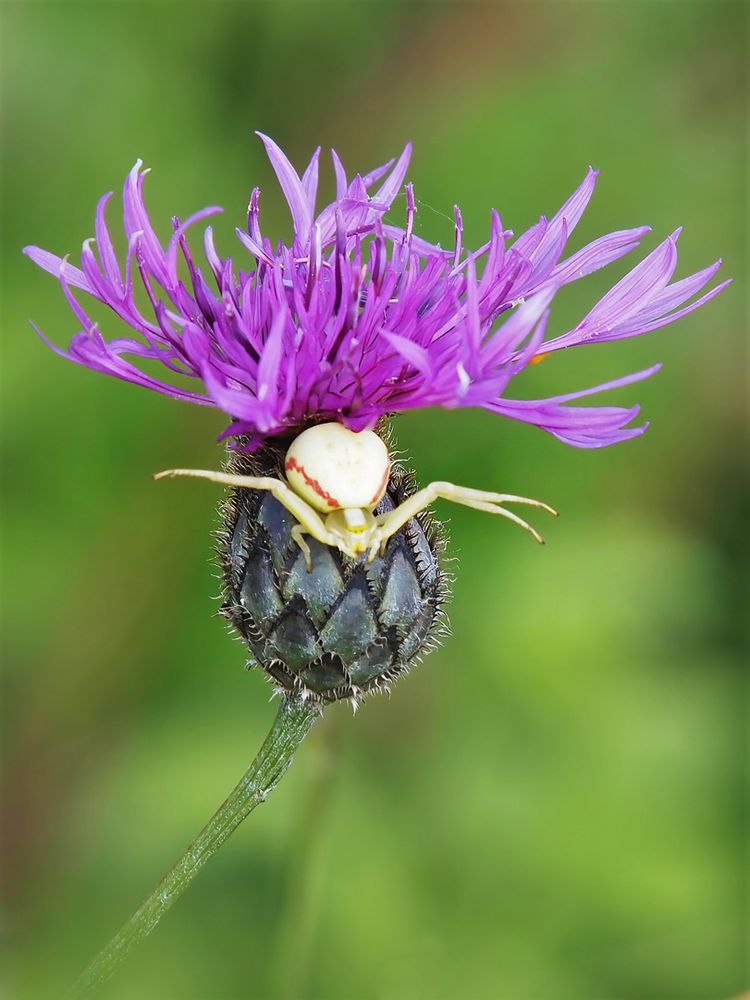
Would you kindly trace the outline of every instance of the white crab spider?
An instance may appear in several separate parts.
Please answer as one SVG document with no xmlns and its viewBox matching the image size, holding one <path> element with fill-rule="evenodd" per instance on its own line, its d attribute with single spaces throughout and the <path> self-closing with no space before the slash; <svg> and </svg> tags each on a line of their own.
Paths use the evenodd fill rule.
<svg viewBox="0 0 750 1000">
<path fill-rule="evenodd" d="M 303 536 L 307 534 L 353 558 L 367 552 L 371 562 L 379 549 L 382 555 L 388 539 L 418 513 L 440 498 L 508 518 L 526 530 L 541 544 L 542 538 L 530 524 L 500 505 L 508 502 L 532 505 L 555 515 L 556 511 L 545 503 L 534 499 L 461 487 L 448 482 L 434 482 L 410 496 L 395 509 L 379 515 L 372 513 L 385 494 L 390 474 L 390 457 L 384 441 L 372 431 L 353 432 L 336 421 L 313 426 L 302 432 L 291 444 L 285 458 L 286 481 L 270 477 L 257 477 L 202 470 L 176 469 L 159 472 L 154 479 L 181 476 L 204 478 L 227 486 L 269 491 L 297 520 L 291 535 L 303 552 L 308 570 L 312 569 L 311 550 Z"/>
</svg>

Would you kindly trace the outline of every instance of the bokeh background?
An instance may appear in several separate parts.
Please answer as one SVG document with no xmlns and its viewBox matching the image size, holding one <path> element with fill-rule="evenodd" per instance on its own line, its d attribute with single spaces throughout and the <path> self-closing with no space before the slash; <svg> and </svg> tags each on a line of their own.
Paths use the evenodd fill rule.
<svg viewBox="0 0 750 1000">
<path fill-rule="evenodd" d="M 153 219 L 166 235 L 170 216 L 219 202 L 218 244 L 229 247 L 254 183 L 263 185 L 266 226 L 287 233 L 286 208 L 252 129 L 266 130 L 302 165 L 316 144 L 334 145 L 352 171 L 380 163 L 412 138 L 421 235 L 450 240 L 452 204 L 462 204 L 468 244 L 483 242 L 492 205 L 517 232 L 560 205 L 592 163 L 604 172 L 574 245 L 612 229 L 650 223 L 645 250 L 682 223 L 680 275 L 724 255 L 727 274 L 744 277 L 745 7 L 732 2 L 378 3 L 5 3 L 3 7 L 3 447 L 5 996 L 56 997 L 198 831 L 253 756 L 276 711 L 261 673 L 243 671 L 244 653 L 216 616 L 218 586 L 211 563 L 217 496 L 211 488 L 153 485 L 150 473 L 168 466 L 216 467 L 220 417 L 75 368 L 48 352 L 26 324 L 30 317 L 61 343 L 77 329 L 57 285 L 19 254 L 26 242 L 73 254 L 92 231 L 96 198 L 119 185 L 137 156 L 154 168 L 146 188 Z M 101 993 L 107 998 L 319 1000 L 445 998 L 524 1000 L 700 1000 L 737 996 L 744 983 L 742 785 L 746 321 L 741 280 L 703 312 L 641 340 L 566 353 L 530 370 L 521 389 L 532 396 L 579 388 L 664 360 L 657 378 L 612 397 L 640 401 L 653 427 L 638 441 L 591 454 L 570 449 L 538 431 L 479 412 L 423 412 L 399 418 L 396 431 L 423 482 L 436 478 L 543 497 L 563 512 L 539 550 L 519 531 L 466 510 L 444 508 L 457 561 L 452 637 L 387 697 L 369 701 L 354 719 L 347 704 L 333 707 L 270 802 L 234 836 L 162 924 Z M 564 291 L 553 319 L 555 333 L 581 316 L 631 259 Z"/>
</svg>

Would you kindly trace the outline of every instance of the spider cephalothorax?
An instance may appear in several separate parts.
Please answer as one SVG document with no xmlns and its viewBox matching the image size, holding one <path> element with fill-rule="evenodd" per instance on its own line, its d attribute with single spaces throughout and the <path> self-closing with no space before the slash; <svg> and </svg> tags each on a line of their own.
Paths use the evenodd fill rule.
<svg viewBox="0 0 750 1000">
<path fill-rule="evenodd" d="M 308 571 L 312 570 L 311 549 L 303 536 L 307 534 L 355 559 L 364 553 L 371 562 L 379 550 L 383 553 L 387 541 L 413 517 L 440 498 L 508 518 L 542 541 L 538 532 L 519 516 L 503 507 L 503 503 L 519 503 L 535 506 L 555 515 L 553 508 L 535 499 L 468 488 L 441 481 L 434 482 L 410 495 L 394 509 L 378 514 L 373 513 L 385 493 L 390 473 L 390 455 L 382 439 L 373 431 L 354 432 L 336 422 L 313 425 L 295 438 L 287 451 L 284 466 L 286 479 L 266 476 L 249 476 L 204 470 L 174 469 L 158 473 L 156 478 L 183 476 L 203 478 L 232 487 L 269 491 L 296 519 L 291 535 L 304 553 Z"/>
</svg>

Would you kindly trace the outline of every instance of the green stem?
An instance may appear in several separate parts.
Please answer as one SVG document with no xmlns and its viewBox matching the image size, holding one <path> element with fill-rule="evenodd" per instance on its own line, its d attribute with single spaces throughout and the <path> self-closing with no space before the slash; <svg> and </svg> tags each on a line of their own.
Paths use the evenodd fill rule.
<svg viewBox="0 0 750 1000">
<path fill-rule="evenodd" d="M 152 931 L 166 911 L 184 891 L 201 868 L 256 806 L 263 802 L 291 764 L 294 754 L 320 715 L 320 709 L 313 703 L 289 695 L 282 703 L 272 728 L 258 754 L 241 780 L 173 867 L 156 886 L 144 902 L 106 946 L 102 949 L 72 987 L 69 996 L 83 996 L 106 981 L 132 948 Z"/>
<path fill-rule="evenodd" d="M 320 864 L 321 848 L 341 757 L 342 719 L 340 714 L 319 737 L 310 755 L 304 793 L 297 801 L 298 816 L 294 824 L 296 834 L 292 847 L 283 900 L 283 909 L 274 950 L 275 990 L 270 991 L 280 1000 L 297 1000 L 308 993 L 307 987 L 310 970 L 310 958 L 320 893 Z"/>
</svg>

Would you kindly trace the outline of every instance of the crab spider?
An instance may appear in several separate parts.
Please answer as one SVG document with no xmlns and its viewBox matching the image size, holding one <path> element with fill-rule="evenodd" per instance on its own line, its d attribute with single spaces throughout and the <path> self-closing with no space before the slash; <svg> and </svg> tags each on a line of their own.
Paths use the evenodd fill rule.
<svg viewBox="0 0 750 1000">
<path fill-rule="evenodd" d="M 542 539 L 536 530 L 519 516 L 503 507 L 503 503 L 519 503 L 534 506 L 556 515 L 556 511 L 545 503 L 534 499 L 461 487 L 448 482 L 434 482 L 411 495 L 393 510 L 377 515 L 373 511 L 385 494 L 390 474 L 390 457 L 384 441 L 372 431 L 352 432 L 337 421 L 313 426 L 302 432 L 291 444 L 285 458 L 286 481 L 271 477 L 257 477 L 202 470 L 176 469 L 159 472 L 154 479 L 182 476 L 203 478 L 226 486 L 269 491 L 298 521 L 292 530 L 292 537 L 303 552 L 308 571 L 312 569 L 311 549 L 303 536 L 307 534 L 353 558 L 367 552 L 369 562 L 384 552 L 387 541 L 414 516 L 438 499 L 445 499 L 479 510 L 503 516 L 524 528 L 541 544 Z"/>
</svg>

